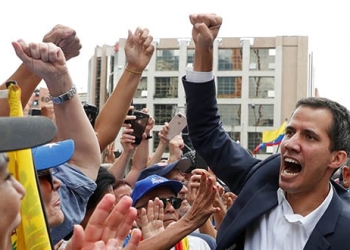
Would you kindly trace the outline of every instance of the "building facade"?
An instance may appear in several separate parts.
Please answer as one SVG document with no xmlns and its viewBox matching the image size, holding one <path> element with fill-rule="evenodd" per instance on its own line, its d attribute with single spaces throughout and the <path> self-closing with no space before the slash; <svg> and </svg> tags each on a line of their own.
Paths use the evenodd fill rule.
<svg viewBox="0 0 350 250">
<path fill-rule="evenodd" d="M 310 66 L 310 58 L 308 50 L 308 38 L 303 36 L 280 36 L 276 37 L 234 38 L 219 38 L 214 41 L 214 63 L 213 67 L 215 76 L 218 104 L 222 122 L 225 129 L 232 139 L 251 151 L 261 142 L 263 131 L 277 129 L 291 114 L 294 109 L 296 101 L 301 98 L 314 95 Z M 180 111 L 185 113 L 186 104 L 184 91 L 181 80 L 186 68 L 192 65 L 194 57 L 194 42 L 190 39 L 176 39 L 169 38 L 154 40 L 156 50 L 148 66 L 144 72 L 134 97 L 134 105 L 138 111 L 146 106 L 156 122 L 153 131 L 153 138 L 150 142 L 150 149 L 154 150 L 158 144 L 158 138 L 157 133 L 165 122 L 169 122 L 176 112 Z M 124 50 L 126 39 L 120 39 L 115 46 L 108 46 L 96 47 L 95 52 L 89 63 L 90 67 L 87 102 L 98 106 L 100 110 L 115 87 L 123 71 L 126 61 Z M 264 148 L 255 157 L 263 158 L 277 150 L 276 148 Z M 186 143 L 191 144 L 185 139 Z"/>
</svg>

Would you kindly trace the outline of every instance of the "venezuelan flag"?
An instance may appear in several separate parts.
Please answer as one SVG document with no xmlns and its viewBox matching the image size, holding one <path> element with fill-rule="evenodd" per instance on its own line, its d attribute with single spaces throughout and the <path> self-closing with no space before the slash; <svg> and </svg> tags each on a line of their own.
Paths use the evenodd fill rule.
<svg viewBox="0 0 350 250">
<path fill-rule="evenodd" d="M 259 151 L 267 146 L 271 146 L 278 145 L 280 144 L 284 136 L 285 130 L 287 123 L 287 121 L 285 121 L 277 130 L 265 131 L 263 133 L 262 143 L 261 143 L 254 149 L 253 154 L 255 154 Z"/>
<path fill-rule="evenodd" d="M 24 187 L 27 193 L 21 203 L 21 223 L 12 236 L 12 245 L 13 249 L 22 250 L 49 250 L 53 249 L 51 245 L 49 230 L 46 224 L 43 207 L 41 203 L 39 187 L 36 178 L 36 174 L 33 162 L 31 149 L 26 149 L 22 150 L 14 151 L 8 153 L 9 159 L 9 163 L 8 165 L 9 171 Z M 23 116 L 23 111 L 20 98 L 21 96 L 21 89 L 16 84 L 11 84 L 8 88 L 8 98 L 10 110 L 10 116 Z"/>
</svg>

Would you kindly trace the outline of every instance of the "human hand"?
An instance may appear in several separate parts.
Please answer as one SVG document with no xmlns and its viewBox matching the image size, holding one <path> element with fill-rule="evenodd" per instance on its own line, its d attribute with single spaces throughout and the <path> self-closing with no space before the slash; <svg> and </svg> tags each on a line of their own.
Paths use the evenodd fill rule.
<svg viewBox="0 0 350 250">
<path fill-rule="evenodd" d="M 137 212 L 135 208 L 131 207 L 132 199 L 127 196 L 122 197 L 120 201 L 114 206 L 115 198 L 112 194 L 106 194 L 97 206 L 91 217 L 85 230 L 79 225 L 75 226 L 72 238 L 69 241 L 65 249 L 68 250 L 89 250 L 106 249 L 111 250 L 118 249 L 122 249 L 123 243 L 131 228 L 136 217 Z M 138 229 L 134 229 L 127 246 L 123 250 L 136 250 L 141 237 L 141 231 Z"/>
<path fill-rule="evenodd" d="M 151 238 L 164 230 L 163 220 L 164 218 L 164 210 L 162 201 L 157 197 L 156 197 L 154 201 L 151 200 L 148 202 L 147 209 L 143 208 L 141 208 L 138 216 L 136 220 L 138 224 L 142 230 L 143 239 Z"/>
<path fill-rule="evenodd" d="M 222 195 L 222 200 L 224 205 L 227 211 L 231 206 L 232 206 L 235 201 L 237 197 L 237 195 L 232 192 L 227 192 Z"/>
<path fill-rule="evenodd" d="M 164 144 L 168 144 L 169 142 L 169 140 L 167 138 L 170 128 L 169 127 L 169 123 L 165 122 L 162 128 L 158 133 L 159 139 L 160 137 L 160 142 Z"/>
<path fill-rule="evenodd" d="M 135 107 L 131 105 L 129 108 L 128 112 L 125 118 L 124 122 L 122 126 L 124 127 L 128 127 L 128 125 L 129 125 L 131 121 L 136 119 L 136 116 L 134 115 L 132 115 L 134 108 Z"/>
<path fill-rule="evenodd" d="M 112 144 L 107 145 L 106 150 L 105 163 L 113 163 L 115 162 L 114 147 L 114 143 L 110 143 Z"/>
<path fill-rule="evenodd" d="M 32 43 L 28 44 L 23 40 L 19 40 L 16 42 L 12 42 L 13 47 L 15 50 L 17 56 L 21 59 L 28 69 L 46 81 L 46 83 L 51 82 L 58 82 L 62 81 L 62 78 L 68 74 L 68 70 L 66 66 L 66 62 L 62 50 L 57 46 L 52 43 Z M 62 94 L 67 91 L 66 89 L 61 91 Z"/>
<path fill-rule="evenodd" d="M 184 147 L 184 143 L 183 139 L 181 135 L 177 135 L 172 139 L 170 140 L 169 145 L 169 154 L 170 154 L 169 158 L 169 162 L 172 162 L 177 160 L 181 158 L 182 154 L 182 151 Z"/>
<path fill-rule="evenodd" d="M 200 47 L 207 48 L 212 46 L 213 42 L 216 38 L 217 36 L 222 23 L 222 17 L 218 16 L 214 14 L 193 14 L 189 16 L 190 20 L 190 21 L 193 26 L 192 33 L 192 37 L 196 47 Z"/>
<path fill-rule="evenodd" d="M 143 134 L 143 138 L 146 139 L 149 134 L 150 136 L 150 131 L 153 129 L 155 122 L 154 118 L 150 115 L 146 125 L 145 130 Z M 140 111 L 148 114 L 148 109 L 145 108 Z"/>
<path fill-rule="evenodd" d="M 213 204 L 217 193 L 216 182 L 214 178 L 206 173 L 202 172 L 197 194 L 190 208 L 186 214 L 182 217 L 186 220 L 191 222 L 198 227 L 202 226 L 210 216 L 214 213 L 220 212 L 220 207 L 214 207 Z"/>
<path fill-rule="evenodd" d="M 122 146 L 125 153 L 130 153 L 135 150 L 137 145 L 135 145 L 135 136 L 132 135 L 133 131 L 134 131 L 131 126 L 130 124 L 126 124 L 126 127 L 123 129 L 121 139 L 120 137 L 120 142 Z"/>
<path fill-rule="evenodd" d="M 153 38 L 149 33 L 149 29 L 142 29 L 138 27 L 133 34 L 129 29 L 128 33 L 128 37 L 124 49 L 127 61 L 127 68 L 136 72 L 141 72 L 145 69 L 149 62 L 153 54 L 154 50 L 154 45 L 152 44 Z"/>
<path fill-rule="evenodd" d="M 82 47 L 80 40 L 76 35 L 76 34 L 75 30 L 66 26 L 58 24 L 53 27 L 53 29 L 46 34 L 43 39 L 43 42 L 48 43 L 50 42 L 60 47 L 62 50 L 64 54 L 66 61 L 67 61 L 72 58 L 77 56 L 80 54 L 80 50 Z"/>
</svg>

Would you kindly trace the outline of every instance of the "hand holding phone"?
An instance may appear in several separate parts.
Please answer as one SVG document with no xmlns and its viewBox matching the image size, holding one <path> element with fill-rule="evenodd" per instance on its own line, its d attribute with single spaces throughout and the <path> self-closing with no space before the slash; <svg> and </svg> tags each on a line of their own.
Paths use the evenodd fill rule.
<svg viewBox="0 0 350 250">
<path fill-rule="evenodd" d="M 173 117 L 169 123 L 169 132 L 167 136 L 167 138 L 169 141 L 175 137 L 177 135 L 181 133 L 183 129 L 187 126 L 187 119 L 184 114 L 183 114 L 180 112 Z"/>
<path fill-rule="evenodd" d="M 135 142 L 134 144 L 138 145 L 140 144 L 142 140 L 142 136 L 144 132 L 147 125 L 148 119 L 149 119 L 149 115 L 140 111 L 134 111 L 133 114 L 136 118 L 135 120 L 131 120 L 131 126 L 134 131 L 131 135 L 135 136 Z"/>
</svg>

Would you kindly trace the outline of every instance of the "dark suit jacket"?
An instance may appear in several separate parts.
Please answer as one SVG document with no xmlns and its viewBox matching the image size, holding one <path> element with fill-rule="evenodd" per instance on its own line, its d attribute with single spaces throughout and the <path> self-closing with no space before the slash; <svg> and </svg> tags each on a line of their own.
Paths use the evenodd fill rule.
<svg viewBox="0 0 350 250">
<path fill-rule="evenodd" d="M 246 227 L 277 205 L 277 196 L 280 162 L 280 154 L 275 154 L 262 161 L 253 157 L 242 147 L 230 139 L 222 127 L 219 116 L 216 98 L 214 81 L 203 83 L 188 83 L 184 76 L 183 81 L 186 95 L 188 128 L 190 137 L 194 147 L 204 159 L 216 175 L 227 184 L 234 193 L 239 194 L 233 205 L 228 211 L 221 225 L 217 235 L 217 249 L 244 249 L 244 237 Z M 349 193 L 337 184 L 332 182 L 334 193 L 331 203 L 313 231 L 304 248 L 308 250 L 323 249 L 350 249 L 350 202 Z"/>
</svg>

